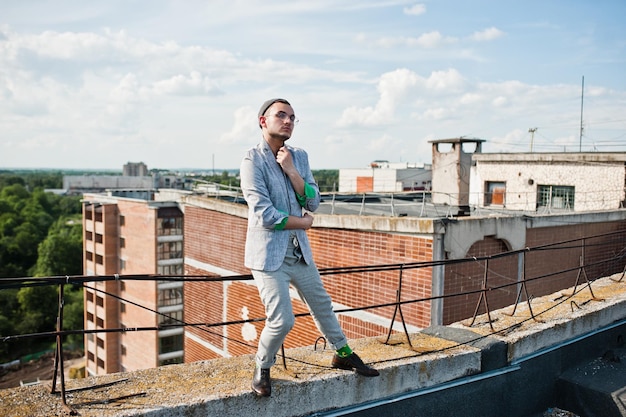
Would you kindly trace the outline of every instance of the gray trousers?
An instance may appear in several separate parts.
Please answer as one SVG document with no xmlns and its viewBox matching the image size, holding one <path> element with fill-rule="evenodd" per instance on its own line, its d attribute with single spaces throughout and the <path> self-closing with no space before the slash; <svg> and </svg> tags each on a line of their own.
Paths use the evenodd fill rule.
<svg viewBox="0 0 626 417">
<path fill-rule="evenodd" d="M 308 265 L 302 260 L 296 247 L 290 239 L 285 258 L 280 268 L 275 271 L 268 271 L 252 270 L 252 274 L 255 280 L 261 300 L 265 306 L 266 320 L 264 328 L 260 336 L 257 353 L 255 358 L 257 366 L 264 368 L 269 368 L 276 362 L 276 355 L 285 338 L 294 325 L 295 319 L 289 290 L 290 284 L 296 289 L 301 299 L 307 306 L 318 329 L 334 349 L 339 349 L 347 344 L 347 340 L 340 326 L 332 307 L 331 299 L 323 286 L 319 272 L 314 264 Z"/>
</svg>

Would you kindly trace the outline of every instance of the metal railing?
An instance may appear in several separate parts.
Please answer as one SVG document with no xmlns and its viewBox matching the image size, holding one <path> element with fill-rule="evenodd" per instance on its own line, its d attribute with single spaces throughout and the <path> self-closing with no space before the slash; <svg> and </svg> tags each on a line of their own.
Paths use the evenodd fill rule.
<svg viewBox="0 0 626 417">
<path fill-rule="evenodd" d="M 390 273 L 397 274 L 396 290 L 393 298 L 384 300 L 377 304 L 353 306 L 335 310 L 336 314 L 383 309 L 393 309 L 393 313 L 388 315 L 390 324 L 387 330 L 385 343 L 389 342 L 398 317 L 408 344 L 412 348 L 403 307 L 455 297 L 473 295 L 477 298 L 476 307 L 468 325 L 473 327 L 480 309 L 483 305 L 492 332 L 496 332 L 492 324 L 491 314 L 495 310 L 489 302 L 493 294 L 509 287 L 514 287 L 515 298 L 511 315 L 514 315 L 520 302 L 527 302 L 531 316 L 521 321 L 536 320 L 538 315 L 532 309 L 532 299 L 538 295 L 529 293 L 528 284 L 550 279 L 556 275 L 576 272 L 576 278 L 563 288 L 573 287 L 573 292 L 554 302 L 559 304 L 570 300 L 576 293 L 588 289 L 590 293 L 590 300 L 597 300 L 591 286 L 596 279 L 621 272 L 621 276 L 614 281 L 623 282 L 626 274 L 626 242 L 622 231 L 599 235 L 584 237 L 516 251 L 505 252 L 487 256 L 441 261 L 329 268 L 319 269 L 324 277 L 337 276 L 351 279 L 355 274 Z M 255 347 L 243 341 L 227 337 L 211 330 L 218 327 L 265 321 L 265 317 L 209 323 L 191 323 L 169 317 L 168 321 L 156 326 L 80 329 L 66 330 L 63 325 L 64 307 L 64 285 L 79 285 L 104 295 L 148 310 L 157 315 L 165 314 L 122 298 L 117 294 L 109 293 L 88 284 L 109 281 L 167 281 L 200 282 L 246 281 L 254 279 L 250 275 L 215 277 L 200 275 L 165 276 L 157 275 L 114 275 L 101 276 L 60 276 L 37 278 L 28 277 L 18 278 L 0 278 L 0 290 L 33 286 L 51 285 L 58 286 L 58 313 L 55 329 L 47 332 L 5 336 L 1 338 L 3 342 L 33 338 L 50 338 L 55 340 L 54 372 L 51 393 L 57 393 L 57 379 L 59 379 L 62 405 L 71 415 L 77 412 L 67 403 L 63 353 L 63 337 L 75 334 L 87 335 L 96 333 L 157 331 L 183 327 L 193 327 L 251 348 Z M 405 298 L 406 272 L 412 270 L 440 266 L 451 269 L 466 263 L 480 264 L 484 271 L 479 289 L 420 298 Z M 529 255 L 549 250 L 560 251 L 569 250 L 580 254 L 578 264 L 556 271 L 530 276 L 526 274 L 526 260 Z M 491 278 L 500 275 L 491 268 L 492 263 L 505 258 L 517 264 L 521 255 L 524 274 L 520 277 L 508 277 L 507 283 L 495 285 L 491 284 Z M 590 246 L 607 255 L 603 258 L 586 259 Z M 299 313 L 295 318 L 308 317 L 310 313 Z M 283 350 L 283 365 L 286 369 L 286 357 Z M 415 356 L 433 352 L 416 352 Z"/>
</svg>

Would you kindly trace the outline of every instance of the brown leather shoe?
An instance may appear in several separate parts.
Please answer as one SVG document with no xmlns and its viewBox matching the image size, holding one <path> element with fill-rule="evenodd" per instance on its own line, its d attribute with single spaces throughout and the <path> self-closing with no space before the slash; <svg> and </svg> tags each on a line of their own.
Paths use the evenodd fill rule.
<svg viewBox="0 0 626 417">
<path fill-rule="evenodd" d="M 269 368 L 266 369 L 258 367 L 255 367 L 255 369 L 251 387 L 257 396 L 268 397 L 271 395 L 271 391 L 270 370 Z"/>
<path fill-rule="evenodd" d="M 355 353 L 353 353 L 348 356 L 344 358 L 341 357 L 336 354 L 333 357 L 332 363 L 332 367 L 335 368 L 347 370 L 353 370 L 357 373 L 364 376 L 371 377 L 378 376 L 379 372 L 375 369 L 364 364 L 360 357 Z"/>
</svg>

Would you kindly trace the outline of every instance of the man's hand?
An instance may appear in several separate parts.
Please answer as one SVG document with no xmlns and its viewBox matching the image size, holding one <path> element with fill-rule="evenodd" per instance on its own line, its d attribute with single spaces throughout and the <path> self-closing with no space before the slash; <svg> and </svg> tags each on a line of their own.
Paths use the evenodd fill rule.
<svg viewBox="0 0 626 417">
<path fill-rule="evenodd" d="M 304 180 L 300 175 L 294 164 L 291 152 L 283 145 L 277 152 L 276 161 L 281 167 L 283 171 L 289 179 L 296 193 L 300 195 L 304 195 L 305 191 L 304 186 Z"/>
<path fill-rule="evenodd" d="M 284 145 L 278 150 L 276 158 L 277 163 L 280 165 L 284 172 L 288 174 L 294 172 L 295 170 L 291 153 Z"/>
<path fill-rule="evenodd" d="M 302 219 L 304 227 L 302 227 L 306 230 L 310 229 L 312 226 L 314 217 L 309 214 L 310 213 L 306 213 L 302 216 L 301 220 Z"/>
</svg>

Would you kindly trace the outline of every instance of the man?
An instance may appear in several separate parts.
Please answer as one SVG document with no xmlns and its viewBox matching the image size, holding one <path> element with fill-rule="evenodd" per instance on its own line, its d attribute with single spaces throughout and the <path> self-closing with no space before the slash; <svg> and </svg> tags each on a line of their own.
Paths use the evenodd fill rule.
<svg viewBox="0 0 626 417">
<path fill-rule="evenodd" d="M 270 368 L 275 363 L 277 352 L 295 322 L 289 290 L 290 285 L 294 286 L 302 299 L 307 305 L 318 328 L 336 351 L 331 364 L 335 368 L 353 370 L 364 376 L 378 376 L 378 371 L 368 366 L 352 351 L 333 311 L 330 297 L 324 288 L 313 258 L 306 232 L 312 226 L 313 218 L 309 212 L 315 211 L 320 203 L 320 193 L 309 166 L 308 155 L 304 150 L 285 145 L 298 121 L 288 100 L 277 98 L 265 101 L 258 112 L 258 120 L 263 136 L 259 144 L 248 151 L 242 162 L 240 173 L 242 191 L 249 207 L 248 224 L 245 253 L 245 266 L 251 269 L 263 303 L 267 319 L 259 340 L 252 386 L 253 391 L 259 396 L 271 396 Z"/>
</svg>

